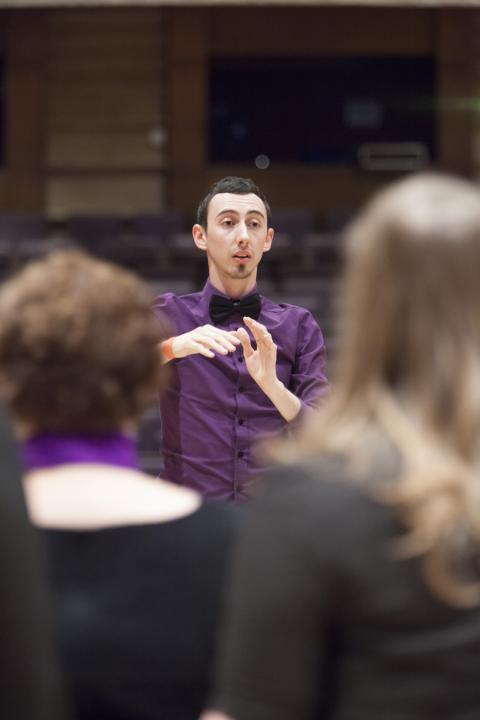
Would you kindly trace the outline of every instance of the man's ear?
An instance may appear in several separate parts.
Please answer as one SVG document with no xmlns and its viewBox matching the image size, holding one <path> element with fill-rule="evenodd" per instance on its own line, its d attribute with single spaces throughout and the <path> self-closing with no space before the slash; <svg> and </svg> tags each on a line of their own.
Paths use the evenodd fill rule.
<svg viewBox="0 0 480 720">
<path fill-rule="evenodd" d="M 273 228 L 269 228 L 267 232 L 267 234 L 264 245 L 263 252 L 268 252 L 271 248 L 274 235 L 274 231 Z"/>
<path fill-rule="evenodd" d="M 207 246 L 206 239 L 206 232 L 204 228 L 199 224 L 195 224 L 192 229 L 192 233 L 195 245 L 201 250 L 205 251 Z"/>
</svg>

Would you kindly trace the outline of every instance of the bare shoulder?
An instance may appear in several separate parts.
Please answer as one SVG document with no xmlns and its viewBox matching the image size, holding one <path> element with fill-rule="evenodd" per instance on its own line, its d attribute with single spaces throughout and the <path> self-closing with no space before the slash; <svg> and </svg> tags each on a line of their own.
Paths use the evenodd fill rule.
<svg viewBox="0 0 480 720">
<path fill-rule="evenodd" d="M 101 465 L 76 465 L 72 464 L 34 472 L 26 476 L 24 483 L 26 500 L 31 519 L 34 524 L 45 527 L 81 528 L 90 529 L 115 526 L 167 522 L 192 514 L 201 506 L 201 497 L 193 491 L 137 471 Z"/>
</svg>

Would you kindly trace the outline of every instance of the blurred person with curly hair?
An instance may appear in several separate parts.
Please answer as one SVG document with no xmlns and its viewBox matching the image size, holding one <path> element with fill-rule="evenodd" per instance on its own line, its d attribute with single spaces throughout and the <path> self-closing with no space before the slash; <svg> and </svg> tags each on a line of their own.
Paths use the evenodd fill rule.
<svg viewBox="0 0 480 720">
<path fill-rule="evenodd" d="M 0 394 L 10 409 L 21 445 L 26 470 L 24 486 L 29 514 L 45 546 L 53 605 L 56 636 L 77 720 L 191 720 L 197 716 L 208 692 L 211 660 L 224 571 L 237 520 L 232 508 L 206 504 L 196 492 L 149 476 L 139 470 L 135 444 L 135 431 L 140 415 L 157 391 L 164 386 L 166 369 L 160 362 L 158 345 L 166 335 L 151 311 L 152 298 L 142 283 L 132 273 L 75 251 L 65 251 L 32 263 L 4 286 L 0 293 Z"/>
</svg>

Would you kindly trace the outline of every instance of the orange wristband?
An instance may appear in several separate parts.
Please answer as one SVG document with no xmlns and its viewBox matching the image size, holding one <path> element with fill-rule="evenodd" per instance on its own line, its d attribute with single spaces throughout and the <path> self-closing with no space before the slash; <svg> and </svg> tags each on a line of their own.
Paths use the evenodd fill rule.
<svg viewBox="0 0 480 720">
<path fill-rule="evenodd" d="M 173 342 L 175 339 L 175 335 L 166 340 L 161 343 L 161 350 L 166 362 L 170 362 L 172 360 L 176 358 L 173 352 Z"/>
</svg>

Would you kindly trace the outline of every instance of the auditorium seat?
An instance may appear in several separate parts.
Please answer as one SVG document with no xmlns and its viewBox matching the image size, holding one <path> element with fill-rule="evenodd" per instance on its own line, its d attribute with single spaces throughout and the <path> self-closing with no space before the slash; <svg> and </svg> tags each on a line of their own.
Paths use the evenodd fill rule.
<svg viewBox="0 0 480 720">
<path fill-rule="evenodd" d="M 88 252 L 98 256 L 114 260 L 115 258 L 111 257 L 115 250 L 115 245 L 119 243 L 124 232 L 125 221 L 121 216 L 106 214 L 81 214 L 70 216 L 66 221 L 66 231 L 73 241 Z"/>
<path fill-rule="evenodd" d="M 272 218 L 272 226 L 275 230 L 276 235 L 286 235 L 295 243 L 301 243 L 304 236 L 314 230 L 314 213 L 308 209 L 296 209 L 282 208 L 274 211 Z"/>
<path fill-rule="evenodd" d="M 342 255 L 342 238 L 339 233 L 309 233 L 304 236 L 302 248 L 302 262 L 301 267 L 303 272 L 308 273 L 316 272 L 325 275 L 337 274 L 340 268 Z"/>
<path fill-rule="evenodd" d="M 43 215 L 34 213 L 24 213 L 2 212 L 0 216 L 0 273 L 6 274 L 15 269 L 33 254 L 34 256 L 46 241 L 48 232 L 48 224 L 46 219 Z"/>
</svg>

